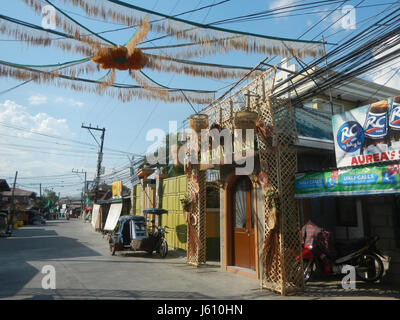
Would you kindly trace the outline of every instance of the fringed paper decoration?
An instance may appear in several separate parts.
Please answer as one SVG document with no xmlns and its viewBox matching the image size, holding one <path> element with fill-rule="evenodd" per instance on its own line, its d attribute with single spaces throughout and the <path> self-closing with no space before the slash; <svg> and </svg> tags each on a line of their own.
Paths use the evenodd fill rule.
<svg viewBox="0 0 400 320">
<path fill-rule="evenodd" d="M 196 62 L 165 57 L 160 55 L 155 55 L 145 54 L 147 62 L 145 67 L 154 70 L 162 72 L 170 72 L 197 77 L 203 77 L 219 79 L 243 77 L 248 73 L 250 69 L 232 66 L 228 66 Z M 252 73 L 253 78 L 261 73 L 257 71 Z"/>
<path fill-rule="evenodd" d="M 242 32 L 201 24 L 186 20 L 170 16 L 157 12 L 145 9 L 119 0 L 106 0 L 100 4 L 95 0 L 63 0 L 64 3 L 71 4 L 78 6 L 89 16 L 103 19 L 105 21 L 111 21 L 129 26 L 139 25 L 143 24 L 148 15 L 150 20 L 149 25 L 149 31 L 158 33 L 171 35 L 180 40 L 188 40 L 206 45 L 211 43 L 222 52 L 226 52 L 229 50 L 239 50 L 248 53 L 256 53 L 270 55 L 275 55 L 289 57 L 294 55 L 301 58 L 321 56 L 324 54 L 323 43 L 314 41 L 308 41 L 274 37 L 256 34 Z M 32 0 L 23 0 L 28 2 Z"/>
<path fill-rule="evenodd" d="M 74 77 L 86 74 L 92 74 L 98 71 L 97 67 L 92 63 L 91 63 L 89 58 L 75 60 L 63 63 L 56 64 L 38 65 L 19 64 L 13 63 L 9 63 L 2 61 L 5 64 L 11 66 L 15 68 L 32 68 L 33 70 L 38 69 L 43 72 L 49 73 L 53 73 L 58 72 L 62 70 L 64 75 Z"/>
<path fill-rule="evenodd" d="M 58 13 L 55 18 L 56 26 L 60 28 L 61 27 L 63 31 L 69 35 L 72 35 L 74 39 L 75 39 L 90 45 L 93 49 L 97 50 L 107 44 L 111 45 L 115 45 L 114 43 L 94 32 L 82 25 L 64 12 L 50 1 L 46 0 L 22 0 L 35 11 L 38 15 L 42 15 L 42 8 L 46 5 L 51 5 L 56 9 Z M 96 39 L 95 41 L 94 36 Z"/>
<path fill-rule="evenodd" d="M 140 48 L 143 52 L 151 54 L 154 51 L 162 52 L 162 56 L 180 59 L 189 59 L 195 57 L 203 57 L 218 54 L 226 53 L 232 50 L 229 47 L 221 46 L 221 42 L 228 39 L 216 39 L 218 40 L 213 40 L 206 43 L 201 42 L 197 42 L 183 43 L 171 45 L 159 46 L 145 47 L 141 46 Z M 240 36 L 229 37 L 232 38 L 237 38 Z"/>
<path fill-rule="evenodd" d="M 98 64 L 100 64 L 102 69 L 133 70 L 140 70 L 146 65 L 147 59 L 142 53 L 140 49 L 134 49 L 131 54 L 127 53 L 129 52 L 127 48 L 123 46 L 117 46 L 112 48 L 100 48 L 97 53 L 95 57 L 92 58 L 92 61 Z"/>
<path fill-rule="evenodd" d="M 114 81 L 112 73 L 107 74 L 103 81 L 99 81 L 88 79 L 68 76 L 60 73 L 60 70 L 50 72 L 31 68 L 2 61 L 0 61 L 0 76 L 5 77 L 11 77 L 22 81 L 31 80 L 37 83 L 44 83 L 54 85 L 58 87 L 69 88 L 76 91 L 88 93 L 93 93 L 101 95 L 105 94 L 113 98 L 116 98 L 123 102 L 128 102 L 135 98 L 140 99 L 157 100 L 161 100 L 165 102 L 186 102 L 186 98 L 182 95 L 182 91 L 190 101 L 200 104 L 209 103 L 215 99 L 215 91 L 209 91 L 182 89 L 166 89 L 168 94 L 160 95 L 154 94 L 152 87 L 147 90 L 140 86 L 120 84 L 115 83 L 111 85 L 103 86 L 104 82 Z M 156 86 L 153 90 L 160 90 Z"/>
<path fill-rule="evenodd" d="M 100 48 L 98 51 L 96 56 L 92 58 L 92 61 L 101 65 L 101 68 L 105 69 L 132 70 L 140 70 L 146 65 L 147 61 L 146 57 L 143 55 L 141 50 L 136 48 L 136 45 L 147 35 L 149 26 L 147 18 L 143 24 L 125 46 L 117 46 L 110 48 Z"/>
<path fill-rule="evenodd" d="M 113 69 L 111 69 L 103 78 L 100 82 L 102 88 L 104 89 L 108 87 L 113 85 L 115 81 L 115 70 Z"/>
<path fill-rule="evenodd" d="M 129 72 L 131 76 L 136 82 L 139 85 L 150 92 L 155 98 L 159 98 L 162 100 L 167 98 L 169 94 L 168 89 L 160 86 L 156 83 L 154 82 L 150 83 L 149 78 L 144 76 L 144 74 L 140 72 L 136 71 L 131 71 Z"/>
<path fill-rule="evenodd" d="M 1 23 L 0 26 L 0 33 L 6 36 L 23 42 L 24 45 L 31 46 L 56 47 L 64 51 L 68 51 L 84 55 L 85 56 L 93 56 L 96 52 L 97 45 L 90 43 L 77 42 L 74 36 L 48 29 L 16 19 L 1 15 L 0 16 Z"/>
<path fill-rule="evenodd" d="M 149 30 L 149 26 L 148 17 L 147 15 L 143 23 L 134 35 L 128 42 L 126 45 L 126 47 L 128 51 L 128 56 L 132 55 L 136 51 L 137 51 L 136 47 L 146 36 Z"/>
</svg>

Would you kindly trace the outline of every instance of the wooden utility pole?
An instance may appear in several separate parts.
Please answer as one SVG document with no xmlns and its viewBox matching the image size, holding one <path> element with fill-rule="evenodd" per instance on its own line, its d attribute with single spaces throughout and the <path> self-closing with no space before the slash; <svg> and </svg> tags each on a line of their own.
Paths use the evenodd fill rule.
<svg viewBox="0 0 400 320">
<path fill-rule="evenodd" d="M 11 197 L 11 202 L 10 219 L 9 224 L 13 224 L 14 215 L 15 207 L 14 195 L 16 186 L 17 174 L 18 176 L 18 171 L 16 171 L 14 180 L 13 185 L 13 187 Z"/>
</svg>

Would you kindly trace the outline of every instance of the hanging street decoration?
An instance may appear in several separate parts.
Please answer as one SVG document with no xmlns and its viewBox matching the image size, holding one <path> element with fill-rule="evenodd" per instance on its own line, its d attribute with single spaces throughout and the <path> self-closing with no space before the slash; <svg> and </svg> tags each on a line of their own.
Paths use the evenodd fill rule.
<svg viewBox="0 0 400 320">
<path fill-rule="evenodd" d="M 215 91 L 194 89 L 172 88 L 165 86 L 148 76 L 145 71 L 167 72 L 189 76 L 221 79 L 242 77 L 249 74 L 250 68 L 217 64 L 188 60 L 192 58 L 237 51 L 270 55 L 309 57 L 323 55 L 323 43 L 319 42 L 280 38 L 235 31 L 202 24 L 152 11 L 122 1 L 112 0 L 100 2 L 92 0 L 61 0 L 64 4 L 78 7 L 84 11 L 88 17 L 138 28 L 133 36 L 122 46 L 93 31 L 73 18 L 51 0 L 22 0 L 38 14 L 42 15 L 43 6 L 48 5 L 52 6 L 56 13 L 55 21 L 57 28 L 63 30 L 46 29 L 40 26 L 0 14 L 0 33 L 21 41 L 30 46 L 55 47 L 71 53 L 87 56 L 82 59 L 56 64 L 43 65 L 21 64 L 5 61 L 0 61 L 0 76 L 11 77 L 23 80 L 32 80 L 38 83 L 45 82 L 79 91 L 85 91 L 100 94 L 105 94 L 125 102 L 138 98 L 161 100 L 167 102 L 183 102 L 188 100 L 199 104 L 212 102 L 215 97 Z M 149 32 L 159 34 L 163 38 L 173 36 L 179 43 L 165 46 L 144 47 L 143 43 Z M 127 71 L 136 85 L 115 83 L 116 71 Z M 107 71 L 97 79 L 90 79 L 81 75 L 97 74 L 103 70 Z M 252 77 L 259 75 L 263 68 L 251 73 Z"/>
</svg>

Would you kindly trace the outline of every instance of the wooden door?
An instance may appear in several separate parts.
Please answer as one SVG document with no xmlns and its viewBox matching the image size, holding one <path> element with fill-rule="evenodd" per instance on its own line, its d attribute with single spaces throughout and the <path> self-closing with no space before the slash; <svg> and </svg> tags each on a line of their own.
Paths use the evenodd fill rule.
<svg viewBox="0 0 400 320">
<path fill-rule="evenodd" d="M 253 190 L 250 179 L 246 176 L 243 176 L 238 179 L 235 184 L 233 190 L 233 259 L 234 266 L 251 269 L 255 270 L 255 234 L 254 230 L 255 218 L 255 214 L 253 204 Z"/>
</svg>

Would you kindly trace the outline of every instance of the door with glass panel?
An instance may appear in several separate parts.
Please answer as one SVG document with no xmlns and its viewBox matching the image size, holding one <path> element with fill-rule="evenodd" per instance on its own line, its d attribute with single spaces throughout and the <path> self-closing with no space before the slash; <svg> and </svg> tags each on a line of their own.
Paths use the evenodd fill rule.
<svg viewBox="0 0 400 320">
<path fill-rule="evenodd" d="M 255 239 L 254 230 L 255 216 L 253 204 L 253 188 L 250 179 L 246 176 L 240 176 L 233 187 L 233 255 L 233 265 L 244 268 L 255 270 Z"/>
</svg>

